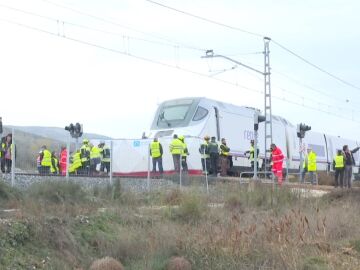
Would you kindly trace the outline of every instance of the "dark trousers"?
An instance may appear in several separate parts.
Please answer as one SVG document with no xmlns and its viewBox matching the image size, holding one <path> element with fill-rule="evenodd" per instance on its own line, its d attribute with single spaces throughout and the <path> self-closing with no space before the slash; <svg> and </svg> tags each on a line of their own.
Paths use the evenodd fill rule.
<svg viewBox="0 0 360 270">
<path fill-rule="evenodd" d="M 180 171 L 180 161 L 181 155 L 179 154 L 173 154 L 172 157 L 173 157 L 174 169 L 175 171 L 179 173 Z"/>
<path fill-rule="evenodd" d="M 229 160 L 227 156 L 220 156 L 220 175 L 223 176 L 227 176 L 227 172 L 230 167 L 229 164 Z"/>
<path fill-rule="evenodd" d="M 13 160 L 9 159 L 2 158 L 1 161 L 1 169 L 2 173 L 10 173 L 11 171 L 12 165 L 12 161 Z"/>
<path fill-rule="evenodd" d="M 86 162 L 82 162 L 82 166 L 77 170 L 77 174 L 84 175 L 89 175 L 90 169 L 90 161 L 84 161 Z"/>
<path fill-rule="evenodd" d="M 343 187 L 351 188 L 352 186 L 352 165 L 345 165 L 344 175 L 343 182 Z"/>
<path fill-rule="evenodd" d="M 218 167 L 218 163 L 219 155 L 216 153 L 211 153 L 210 156 L 211 171 L 213 175 L 213 176 L 217 176 Z"/>
<path fill-rule="evenodd" d="M 154 158 L 152 159 L 153 167 L 152 171 L 155 172 L 156 172 L 156 164 L 158 164 L 158 168 L 160 173 L 164 173 L 163 172 L 162 157 L 156 157 L 158 158 Z"/>
<path fill-rule="evenodd" d="M 206 173 L 210 171 L 210 159 L 208 158 L 201 158 L 202 168 L 203 172 L 207 172 Z"/>
<path fill-rule="evenodd" d="M 187 161 L 187 157 L 186 156 L 182 156 L 181 161 L 183 171 L 186 172 L 188 171 Z"/>
<path fill-rule="evenodd" d="M 343 168 L 341 169 L 335 169 L 335 187 L 343 187 L 344 170 Z"/>
<path fill-rule="evenodd" d="M 93 174 L 97 172 L 97 165 L 101 162 L 100 158 L 94 158 L 90 160 L 90 174 Z"/>
<path fill-rule="evenodd" d="M 52 167 L 48 166 L 41 166 L 41 173 L 39 174 L 45 175 L 49 175 L 50 173 L 50 168 Z"/>
<path fill-rule="evenodd" d="M 110 162 L 101 162 L 100 170 L 101 172 L 105 172 L 105 168 L 106 170 L 106 172 L 109 173 L 110 171 Z"/>
</svg>

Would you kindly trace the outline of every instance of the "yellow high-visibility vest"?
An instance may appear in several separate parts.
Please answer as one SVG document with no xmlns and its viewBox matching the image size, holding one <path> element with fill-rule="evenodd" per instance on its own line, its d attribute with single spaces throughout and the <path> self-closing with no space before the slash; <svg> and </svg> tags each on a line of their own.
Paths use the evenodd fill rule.
<svg viewBox="0 0 360 270">
<path fill-rule="evenodd" d="M 52 163 L 51 162 L 51 156 L 52 156 L 50 151 L 46 149 L 44 149 L 43 152 L 43 157 L 41 163 L 42 166 L 51 167 Z"/>
<path fill-rule="evenodd" d="M 91 149 L 90 154 L 90 159 L 101 158 L 101 151 L 97 146 L 93 146 Z"/>
<path fill-rule="evenodd" d="M 51 164 L 51 173 L 54 173 L 59 171 L 58 164 L 58 159 L 54 158 L 51 159 L 54 159 L 55 166 L 54 167 L 52 162 Z"/>
<path fill-rule="evenodd" d="M 220 155 L 227 156 L 229 155 L 229 151 L 224 149 L 229 149 L 226 145 L 222 144 L 221 143 L 220 150 Z"/>
<path fill-rule="evenodd" d="M 104 145 L 103 148 L 100 149 L 101 153 L 101 156 L 102 162 L 111 162 L 111 158 L 110 156 L 111 154 L 110 147 L 106 145 Z"/>
<path fill-rule="evenodd" d="M 160 142 L 151 142 L 150 146 L 151 154 L 152 158 L 157 158 L 161 156 L 160 147 Z"/>
<path fill-rule="evenodd" d="M 337 155 L 334 159 L 335 163 L 335 168 L 344 168 L 344 157 L 341 153 L 341 155 Z"/>
<path fill-rule="evenodd" d="M 81 158 L 80 156 L 80 152 L 75 152 L 72 157 L 72 162 L 70 166 L 69 171 L 70 173 L 74 172 L 79 168 L 82 166 Z"/>
<path fill-rule="evenodd" d="M 307 171 L 312 172 L 313 172 L 317 170 L 317 166 L 316 161 L 317 157 L 315 152 L 311 151 L 307 156 Z M 306 163 L 305 161 L 304 166 Z"/>
<path fill-rule="evenodd" d="M 183 142 L 177 138 L 178 139 L 173 139 L 173 140 L 170 145 L 169 147 L 171 154 L 175 155 L 176 154 L 182 155 L 184 149 L 183 148 Z"/>
</svg>

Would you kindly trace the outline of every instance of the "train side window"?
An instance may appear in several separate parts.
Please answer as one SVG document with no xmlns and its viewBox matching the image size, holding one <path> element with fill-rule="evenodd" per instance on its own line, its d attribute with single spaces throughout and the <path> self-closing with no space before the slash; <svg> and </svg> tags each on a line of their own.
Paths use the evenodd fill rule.
<svg viewBox="0 0 360 270">
<path fill-rule="evenodd" d="M 308 144 L 308 147 L 312 148 L 312 149 L 317 155 L 318 156 L 325 156 L 325 150 L 324 146 L 312 144 Z"/>
<path fill-rule="evenodd" d="M 208 112 L 208 110 L 200 106 L 198 106 L 197 110 L 193 118 L 193 121 L 197 121 L 201 120 L 207 116 Z"/>
</svg>

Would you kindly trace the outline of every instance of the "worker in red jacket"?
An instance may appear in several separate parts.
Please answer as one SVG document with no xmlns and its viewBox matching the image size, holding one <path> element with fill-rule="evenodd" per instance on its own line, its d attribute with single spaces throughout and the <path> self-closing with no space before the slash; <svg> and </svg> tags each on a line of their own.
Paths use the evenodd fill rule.
<svg viewBox="0 0 360 270">
<path fill-rule="evenodd" d="M 65 176 L 66 174 L 67 166 L 66 161 L 67 163 L 67 150 L 65 146 L 62 146 L 61 148 L 60 159 L 59 163 L 60 169 L 59 167 L 61 175 Z"/>
<path fill-rule="evenodd" d="M 278 184 L 281 185 L 283 180 L 282 169 L 283 164 L 284 156 L 280 148 L 278 147 L 273 143 L 270 148 L 272 153 L 272 170 L 274 174 L 278 180 Z"/>
</svg>

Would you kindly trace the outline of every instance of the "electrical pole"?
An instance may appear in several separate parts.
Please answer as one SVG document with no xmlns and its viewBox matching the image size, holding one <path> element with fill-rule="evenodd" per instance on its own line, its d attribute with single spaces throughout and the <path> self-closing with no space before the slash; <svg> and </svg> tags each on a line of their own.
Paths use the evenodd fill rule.
<svg viewBox="0 0 360 270">
<path fill-rule="evenodd" d="M 265 142 L 265 161 L 264 159 L 265 165 L 265 177 L 267 173 L 267 168 L 269 164 L 270 158 L 270 153 L 268 150 L 273 141 L 272 140 L 272 118 L 271 95 L 271 91 L 270 74 L 271 76 L 270 67 L 270 55 L 269 44 L 271 40 L 269 37 L 264 37 L 264 70 L 263 72 L 249 66 L 226 56 L 220 55 L 215 55 L 213 50 L 207 50 L 205 55 L 200 58 L 206 58 L 221 57 L 246 68 L 258 73 L 264 76 L 264 104 L 265 126 L 265 132 L 264 136 Z"/>
<path fill-rule="evenodd" d="M 268 150 L 273 142 L 272 139 L 272 118 L 271 95 L 271 89 L 270 74 L 271 76 L 270 67 L 270 58 L 269 53 L 270 55 L 269 44 L 271 39 L 268 37 L 264 37 L 264 74 L 263 72 L 264 78 L 264 103 L 265 125 L 265 145 L 264 143 L 265 150 L 265 164 L 264 168 L 266 177 L 267 173 L 267 168 L 269 167 L 270 157 L 270 153 Z"/>
</svg>

